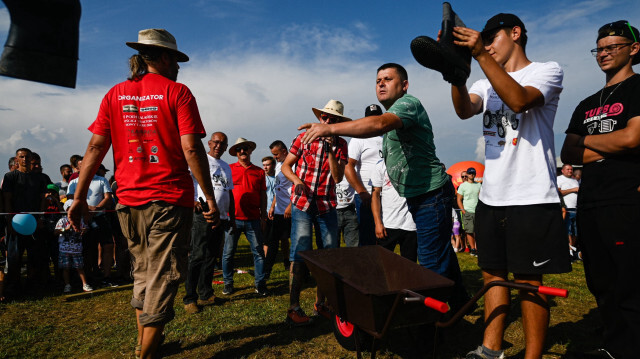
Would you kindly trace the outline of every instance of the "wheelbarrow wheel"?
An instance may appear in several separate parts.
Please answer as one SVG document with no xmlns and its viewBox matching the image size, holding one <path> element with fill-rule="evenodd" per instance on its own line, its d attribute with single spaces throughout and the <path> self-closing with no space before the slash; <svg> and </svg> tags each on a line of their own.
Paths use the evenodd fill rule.
<svg viewBox="0 0 640 359">
<path fill-rule="evenodd" d="M 356 351 L 356 335 L 360 344 L 360 350 L 371 350 L 372 338 L 370 335 L 349 322 L 343 320 L 336 314 L 333 321 L 334 331 L 334 335 L 339 344 L 344 348 L 350 351 Z"/>
</svg>

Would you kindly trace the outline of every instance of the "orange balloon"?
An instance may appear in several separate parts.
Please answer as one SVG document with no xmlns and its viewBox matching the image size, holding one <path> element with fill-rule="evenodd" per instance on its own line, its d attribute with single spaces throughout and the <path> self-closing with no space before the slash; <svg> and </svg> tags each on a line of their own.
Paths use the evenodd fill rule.
<svg viewBox="0 0 640 359">
<path fill-rule="evenodd" d="M 481 182 L 483 177 L 485 167 L 481 163 L 474 161 L 463 161 L 455 164 L 449 167 L 445 172 L 452 176 L 452 181 L 456 190 L 462 182 L 462 178 L 460 176 L 461 172 L 465 171 L 469 168 L 473 167 L 476 171 L 475 182 Z"/>
</svg>

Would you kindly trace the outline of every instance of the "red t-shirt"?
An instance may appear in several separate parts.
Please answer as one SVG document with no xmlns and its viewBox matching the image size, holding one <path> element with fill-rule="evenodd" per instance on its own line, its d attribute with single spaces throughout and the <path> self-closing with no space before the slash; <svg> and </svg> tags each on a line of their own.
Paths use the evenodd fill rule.
<svg viewBox="0 0 640 359">
<path fill-rule="evenodd" d="M 266 182 L 264 170 L 252 164 L 246 168 L 237 162 L 230 165 L 232 173 L 233 183 L 233 187 L 232 192 L 234 197 L 235 211 L 235 217 L 239 220 L 257 220 L 261 218 L 261 192 L 266 190 Z"/>
<path fill-rule="evenodd" d="M 188 134 L 197 134 L 204 138 L 205 133 L 194 96 L 186 86 L 159 75 L 150 73 L 138 81 L 125 81 L 113 87 L 103 98 L 97 118 L 89 128 L 92 133 L 110 138 L 112 142 L 115 166 L 115 177 L 118 184 L 118 198 L 120 203 L 130 206 L 138 206 L 156 200 L 162 200 L 174 205 L 193 207 L 194 190 L 193 185 L 181 144 L 180 136 Z"/>
</svg>

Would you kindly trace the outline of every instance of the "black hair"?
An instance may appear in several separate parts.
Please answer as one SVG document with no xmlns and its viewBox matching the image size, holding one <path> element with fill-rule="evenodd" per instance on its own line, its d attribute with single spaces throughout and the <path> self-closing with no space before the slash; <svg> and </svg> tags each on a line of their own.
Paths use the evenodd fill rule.
<svg viewBox="0 0 640 359">
<path fill-rule="evenodd" d="M 402 66 L 396 63 L 387 63 L 382 65 L 377 69 L 376 73 L 377 73 L 383 70 L 391 68 L 395 69 L 398 73 L 399 74 L 402 81 L 408 80 L 408 74 L 405 68 Z"/>
</svg>

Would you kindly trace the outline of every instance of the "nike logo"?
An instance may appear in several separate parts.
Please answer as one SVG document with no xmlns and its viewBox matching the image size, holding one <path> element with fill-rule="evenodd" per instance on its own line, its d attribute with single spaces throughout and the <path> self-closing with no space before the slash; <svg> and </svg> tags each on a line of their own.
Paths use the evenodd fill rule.
<svg viewBox="0 0 640 359">
<path fill-rule="evenodd" d="M 537 263 L 534 259 L 533 264 L 534 267 L 538 267 L 543 265 L 550 261 L 552 259 L 548 259 L 548 260 L 541 262 Z"/>
</svg>

